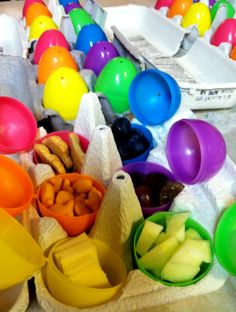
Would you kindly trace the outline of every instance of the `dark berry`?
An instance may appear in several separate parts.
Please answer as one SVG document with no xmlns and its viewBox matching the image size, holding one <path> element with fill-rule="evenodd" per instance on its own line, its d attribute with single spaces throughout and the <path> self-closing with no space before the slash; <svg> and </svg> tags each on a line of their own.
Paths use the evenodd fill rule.
<svg viewBox="0 0 236 312">
<path fill-rule="evenodd" d="M 126 118 L 122 117 L 118 118 L 117 118 L 113 123 L 111 128 L 115 139 L 115 141 L 122 141 L 126 139 L 129 134 L 131 127 L 130 121 Z"/>
<path fill-rule="evenodd" d="M 121 143 L 117 144 L 117 147 L 122 161 L 124 160 L 128 160 L 130 158 L 130 154 L 128 145 L 125 143 Z"/>
<path fill-rule="evenodd" d="M 151 196 L 151 192 L 149 188 L 143 185 L 144 186 L 139 186 L 139 187 L 135 189 L 136 194 L 139 200 L 141 206 L 146 207 L 152 207 L 153 205 Z"/>
</svg>

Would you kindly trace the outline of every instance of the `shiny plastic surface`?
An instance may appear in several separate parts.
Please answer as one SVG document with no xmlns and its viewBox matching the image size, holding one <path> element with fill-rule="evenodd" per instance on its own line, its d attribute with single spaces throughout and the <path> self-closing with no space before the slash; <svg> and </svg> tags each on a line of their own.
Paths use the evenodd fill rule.
<svg viewBox="0 0 236 312">
<path fill-rule="evenodd" d="M 83 9 L 77 8 L 79 9 L 74 9 L 69 12 L 69 15 L 73 25 L 76 34 L 78 37 L 78 35 L 81 30 L 83 26 L 95 23 L 90 15 Z"/>
<path fill-rule="evenodd" d="M 58 28 L 54 21 L 49 17 L 47 16 L 40 16 L 36 18 L 31 25 L 29 35 L 29 40 L 36 40 L 41 36 L 44 31 L 51 29 L 55 29 L 57 30 Z"/>
<path fill-rule="evenodd" d="M 102 41 L 108 41 L 108 40 L 104 32 L 100 26 L 96 24 L 91 24 L 83 27 L 82 27 L 81 31 L 80 31 L 76 41 L 75 49 L 83 52 L 86 54 L 87 54 L 92 46 L 96 43 Z"/>
<path fill-rule="evenodd" d="M 201 183 L 210 179 L 222 168 L 226 157 L 226 147 L 224 139 L 221 133 L 212 125 L 202 120 L 194 119 L 182 119 L 173 124 L 169 131 L 167 139 L 166 150 L 168 161 L 171 169 L 176 179 L 182 183 L 191 184 Z"/>
<path fill-rule="evenodd" d="M 37 133 L 37 125 L 36 120 L 33 114 L 26 105 L 15 99 L 10 97 L 0 96 L 0 153 L 5 154 L 13 154 L 18 152 L 23 151 L 29 150 L 33 146 Z"/>
<path fill-rule="evenodd" d="M 181 100 L 180 89 L 176 81 L 172 77 L 167 74 L 162 72 L 155 69 L 149 69 L 141 72 L 135 77 L 131 84 L 129 91 L 129 98 L 130 108 L 132 112 L 138 120 L 144 124 L 149 125 L 155 125 L 160 124 L 171 118 L 175 113 L 179 107 Z"/>
<path fill-rule="evenodd" d="M 213 34 L 210 41 L 212 45 L 218 46 L 222 43 L 226 42 L 231 44 L 234 45 L 236 44 L 236 19 L 231 18 L 225 20 L 221 23 Z"/>
<path fill-rule="evenodd" d="M 58 221 L 69 236 L 75 236 L 80 234 L 86 231 L 89 231 L 94 223 L 98 211 L 91 212 L 91 213 L 79 216 L 66 216 L 50 210 L 50 209 L 43 205 L 40 199 L 41 187 L 39 187 L 37 195 L 37 202 L 42 216 L 46 216 L 54 218 Z M 57 175 L 57 177 L 61 177 L 63 180 L 68 179 L 72 183 L 80 178 L 85 176 L 78 173 L 69 173 L 65 174 Z M 93 182 L 94 187 L 96 187 L 104 196 L 105 190 L 104 186 L 100 183 L 89 177 Z"/>
<path fill-rule="evenodd" d="M 106 64 L 112 59 L 119 56 L 119 54 L 117 50 L 113 44 L 107 41 L 102 41 L 95 43 L 91 48 L 86 56 L 84 64 L 84 68 L 93 70 L 96 75 L 98 76 Z"/>
<path fill-rule="evenodd" d="M 45 16 L 52 17 L 52 15 L 51 13 L 46 6 L 42 3 L 34 3 L 30 5 L 27 10 L 26 13 L 25 20 L 26 18 L 26 26 L 29 27 L 36 18 L 40 16 Z"/>
<path fill-rule="evenodd" d="M 121 169 L 123 170 L 129 174 L 132 175 L 132 173 L 138 173 L 144 175 L 144 176 L 150 174 L 160 173 L 164 175 L 171 181 L 176 181 L 172 173 L 167 169 L 160 165 L 156 163 L 149 162 L 143 161 L 138 161 L 140 162 L 131 163 L 126 165 Z M 157 212 L 163 211 L 167 211 L 171 205 L 172 201 L 168 203 L 160 206 L 154 207 L 146 207 L 142 206 L 142 211 L 144 216 L 147 217 Z"/>
<path fill-rule="evenodd" d="M 63 67 L 68 67 L 73 69 L 78 70 L 78 67 L 74 59 L 68 50 L 62 47 L 55 46 L 49 48 L 45 50 L 40 59 L 38 66 L 38 83 L 42 84 L 46 82 L 49 76 L 52 72 L 58 68 Z"/>
<path fill-rule="evenodd" d="M 34 64 L 38 64 L 39 61 L 41 56 L 46 49 L 50 47 L 57 46 L 63 47 L 67 49 L 69 52 L 70 48 L 70 47 L 64 35 L 59 30 L 51 29 L 44 32 L 43 33 L 38 40 L 35 47 L 34 56 L 33 60 Z"/>
<path fill-rule="evenodd" d="M 183 18 L 181 24 L 184 28 L 188 28 L 189 26 L 196 25 L 200 36 L 203 36 L 206 31 L 210 28 L 211 24 L 211 18 L 210 11 L 207 5 L 203 3 L 199 2 L 200 3 L 193 3 L 189 8 Z"/>
<path fill-rule="evenodd" d="M 0 248 L 1 252 L 0 263 L 0 273 L 1 277 L 0 282 L 0 290 L 6 289 L 26 280 L 32 276 L 39 268 L 43 266 L 45 261 L 40 247 L 38 246 L 36 242 L 28 232 L 15 219 L 2 209 L 0 209 Z"/>
<path fill-rule="evenodd" d="M 34 191 L 32 181 L 27 173 L 18 163 L 13 160 L 2 155 L 0 155 L 0 172 L 1 176 L 0 183 L 0 208 L 5 210 L 8 213 L 13 216 L 20 214 L 24 210 L 28 208 L 32 200 Z"/>
<path fill-rule="evenodd" d="M 103 69 L 99 75 L 95 85 L 95 91 L 104 94 L 108 99 L 114 112 L 118 113 L 122 113 L 129 110 L 128 94 L 131 82 L 137 74 L 137 70 L 135 66 L 132 61 L 126 58 L 122 57 L 116 57 L 108 62 Z"/>
<path fill-rule="evenodd" d="M 44 88 L 43 100 L 43 104 L 45 108 L 53 109 L 60 114 L 63 119 L 68 120 L 74 120 L 77 114 L 81 99 L 84 93 L 88 93 L 88 88 L 84 81 L 80 75 L 76 70 L 66 67 L 61 67 L 56 70 L 49 76 Z"/>
</svg>

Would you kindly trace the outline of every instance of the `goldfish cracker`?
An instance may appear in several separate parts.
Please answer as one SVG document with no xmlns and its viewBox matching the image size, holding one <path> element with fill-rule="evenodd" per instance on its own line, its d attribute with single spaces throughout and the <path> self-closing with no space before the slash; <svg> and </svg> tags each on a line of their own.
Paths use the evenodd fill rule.
<svg viewBox="0 0 236 312">
<path fill-rule="evenodd" d="M 91 213 L 91 210 L 86 206 L 85 202 L 86 194 L 84 193 L 81 194 L 76 196 L 75 201 L 74 211 L 76 215 L 83 215 Z"/>
<path fill-rule="evenodd" d="M 67 216 L 74 217 L 73 206 L 74 208 L 74 201 L 73 199 L 71 200 L 65 204 L 63 205 L 59 204 L 55 204 L 49 208 L 51 211 L 62 215 Z"/>
<path fill-rule="evenodd" d="M 101 192 L 99 192 L 94 186 L 90 191 L 88 195 L 88 199 L 85 200 L 85 204 L 94 211 L 97 211 L 99 208 L 102 200 L 102 196 Z"/>
<path fill-rule="evenodd" d="M 62 185 L 62 190 L 66 191 L 72 194 L 73 194 L 74 191 L 72 187 L 71 188 L 70 180 L 68 179 L 64 179 Z"/>
<path fill-rule="evenodd" d="M 73 187 L 74 189 L 78 194 L 85 193 L 89 192 L 92 188 L 93 187 L 93 183 L 91 179 L 88 177 L 82 177 L 78 179 L 73 183 Z"/>
<path fill-rule="evenodd" d="M 62 174 L 67 173 L 63 164 L 57 156 L 53 154 L 51 154 L 50 150 L 45 145 L 41 144 L 35 144 L 34 149 L 35 151 L 38 155 L 43 163 L 48 164 L 57 172 L 60 174 Z"/>
<path fill-rule="evenodd" d="M 84 161 L 85 155 L 85 154 L 81 148 L 80 143 L 80 141 L 78 135 L 74 133 L 70 133 L 69 136 L 69 138 L 70 154 L 73 161 L 74 166 L 73 167 L 73 171 L 81 171 L 82 166 Z"/>
<path fill-rule="evenodd" d="M 54 200 L 55 194 L 53 186 L 48 182 L 44 182 L 41 187 L 40 195 L 41 201 L 44 206 L 48 208 L 48 207 L 53 205 L 54 204 Z"/>
<path fill-rule="evenodd" d="M 71 168 L 73 165 L 73 163 L 69 155 L 69 150 L 68 146 L 65 141 L 64 141 L 58 136 L 54 135 L 47 138 L 42 141 L 42 144 L 46 145 L 51 151 L 54 154 L 58 157 L 60 158 L 60 159 L 64 164 L 67 169 Z"/>
<path fill-rule="evenodd" d="M 74 198 L 73 194 L 70 193 L 66 191 L 62 190 L 60 191 L 59 191 L 56 197 L 56 201 L 55 199 L 56 204 L 60 204 L 63 205 L 70 201 L 70 200 L 74 199 Z"/>
<path fill-rule="evenodd" d="M 62 181 L 63 181 L 61 177 L 54 177 L 49 180 L 49 181 L 53 186 L 55 193 L 56 193 L 61 189 L 62 185 Z"/>
</svg>

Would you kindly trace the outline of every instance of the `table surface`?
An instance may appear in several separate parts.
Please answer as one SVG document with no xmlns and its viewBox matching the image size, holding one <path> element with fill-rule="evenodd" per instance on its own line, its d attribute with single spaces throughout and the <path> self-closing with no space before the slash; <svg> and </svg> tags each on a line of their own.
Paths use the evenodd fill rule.
<svg viewBox="0 0 236 312">
<path fill-rule="evenodd" d="M 235 294 L 236 290 L 236 279 L 230 277 L 226 282 L 223 287 L 219 290 L 208 294 L 181 300 L 153 308 L 142 310 L 144 312 L 156 311 L 165 312 L 203 312 L 207 311 L 218 312 L 236 312 L 236 298 Z M 0 14 L 5 14 L 17 17 L 19 17 L 21 13 L 24 1 L 4 1 L 0 3 Z M 156 1 L 150 0 L 133 0 L 129 1 L 125 0 L 98 0 L 96 1 L 104 7 L 112 6 L 125 5 L 129 3 L 136 4 L 141 4 L 149 6 L 153 6 Z M 28 311 L 31 312 L 37 312 L 42 311 L 37 305 L 34 299 L 30 304 Z"/>
</svg>

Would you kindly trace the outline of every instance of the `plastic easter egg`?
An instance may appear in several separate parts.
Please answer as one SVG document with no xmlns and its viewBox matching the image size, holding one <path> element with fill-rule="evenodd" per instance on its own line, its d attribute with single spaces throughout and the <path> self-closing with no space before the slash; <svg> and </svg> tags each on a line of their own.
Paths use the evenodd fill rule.
<svg viewBox="0 0 236 312">
<path fill-rule="evenodd" d="M 98 76 L 105 65 L 112 59 L 119 56 L 119 54 L 117 50 L 113 44 L 107 41 L 102 41 L 95 43 L 91 49 L 89 51 L 85 59 L 84 66 L 85 69 L 91 69 Z"/>
<path fill-rule="evenodd" d="M 172 4 L 169 9 L 167 16 L 170 18 L 175 17 L 173 16 L 179 15 L 184 16 L 191 5 L 192 4 L 192 0 L 174 0 Z"/>
<path fill-rule="evenodd" d="M 0 96 L 0 154 L 12 154 L 30 150 L 32 148 L 37 135 L 37 123 L 35 118 L 33 114 L 29 108 L 23 103 L 13 98 L 4 96 Z"/>
<path fill-rule="evenodd" d="M 203 3 L 198 2 L 200 3 L 194 3 L 190 6 L 188 10 L 184 16 L 181 24 L 184 28 L 188 28 L 189 26 L 196 25 L 200 36 L 203 36 L 206 31 L 210 28 L 211 24 L 211 17 L 209 8 Z"/>
<path fill-rule="evenodd" d="M 122 57 L 118 57 L 109 61 L 105 66 L 98 77 L 95 86 L 95 91 L 104 94 L 108 99 L 114 112 L 119 113 L 123 113 L 129 110 L 128 94 L 130 85 L 132 81 L 137 74 L 137 70 L 133 62 L 126 58 Z"/>
<path fill-rule="evenodd" d="M 44 107 L 50 109 L 54 110 L 60 114 L 63 119 L 68 120 L 74 120 L 77 114 L 81 99 L 84 93 L 88 93 L 88 89 L 86 84 L 80 75 L 77 71 L 71 68 L 65 67 L 60 67 L 51 73 L 44 87 L 43 102 Z"/>
<path fill-rule="evenodd" d="M 232 49 L 230 53 L 230 58 L 233 58 L 231 59 L 236 60 L 236 44 Z"/>
<path fill-rule="evenodd" d="M 49 17 L 47 16 L 40 16 L 36 18 L 31 25 L 30 30 L 29 36 L 29 40 L 36 40 L 41 36 L 44 31 L 51 29 L 55 29 L 57 30 L 58 28 L 54 21 Z"/>
<path fill-rule="evenodd" d="M 81 4 L 77 2 L 71 2 L 69 3 L 64 7 L 66 15 L 67 13 L 68 15 L 70 11 L 77 8 L 82 8 Z"/>
<path fill-rule="evenodd" d="M 43 15 L 44 16 L 52 17 L 52 15 L 51 13 L 45 5 L 41 3 L 33 3 L 33 4 L 29 6 L 28 10 L 26 12 L 26 17 L 25 15 L 26 22 L 26 26 L 29 27 L 36 18 Z"/>
<path fill-rule="evenodd" d="M 41 249 L 39 246 L 30 234 L 15 218 L 12 217 L 2 209 L 0 211 L 0 230 L 1 234 L 0 239 L 1 256 L 0 261 L 0 272 L 1 276 L 0 285 L 0 291 L 14 286 L 21 283 L 31 277 L 38 270 L 45 264 L 45 260 Z M 17 310 L 20 311 L 19 307 Z M 11 179 L 9 181 L 13 182 Z"/>
<path fill-rule="evenodd" d="M 86 54 L 88 53 L 90 49 L 96 42 L 103 41 L 107 41 L 107 38 L 104 32 L 100 26 L 96 24 L 91 24 L 83 27 L 79 33 L 78 37 L 77 38 L 75 49 L 81 51 L 82 51 Z"/>
<path fill-rule="evenodd" d="M 69 67 L 78 70 L 78 69 L 77 65 L 74 59 L 68 50 L 62 47 L 58 47 L 56 45 L 55 47 L 51 47 L 46 50 L 45 51 L 41 57 L 38 66 L 38 83 L 45 83 L 47 80 L 50 74 L 56 69 L 60 67 Z"/>
<path fill-rule="evenodd" d="M 71 20 L 76 34 L 78 36 L 79 33 L 83 26 L 95 23 L 90 15 L 83 9 L 74 9 L 70 11 L 69 14 Z"/>
<path fill-rule="evenodd" d="M 229 274 L 235 277 L 236 275 L 236 264 L 235 259 L 236 239 L 235 224 L 236 212 L 236 203 L 234 203 L 225 209 L 218 222 L 215 233 L 215 249 L 217 258 L 222 266 L 227 270 Z"/>
<path fill-rule="evenodd" d="M 167 157 L 171 170 L 178 181 L 187 184 L 194 184 L 207 181 L 215 175 L 223 167 L 226 157 L 226 146 L 224 138 L 218 129 L 205 121 L 197 119 L 181 119 L 174 123 L 169 130 L 167 139 L 166 150 Z"/>
<path fill-rule="evenodd" d="M 129 99 L 130 109 L 135 116 L 142 124 L 147 125 L 156 125 L 161 124 L 168 120 L 175 114 L 179 107 L 181 102 L 181 96 L 180 89 L 177 83 L 171 76 L 156 69 L 149 69 L 141 72 L 134 78 L 130 86 L 129 91 Z"/>
<path fill-rule="evenodd" d="M 216 2 L 215 3 L 211 9 L 211 15 L 212 21 L 213 21 L 215 17 L 218 10 L 221 6 L 225 6 L 227 10 L 227 14 L 226 18 L 232 18 L 234 16 L 235 12 L 235 10 L 231 3 L 226 0 L 219 0 Z"/>
<path fill-rule="evenodd" d="M 163 7 L 170 7 L 172 5 L 173 1 L 174 0 L 157 0 L 155 6 L 153 7 L 157 10 L 158 10 Z"/>
<path fill-rule="evenodd" d="M 53 29 L 51 29 L 44 32 L 43 33 L 38 40 L 35 47 L 34 56 L 33 60 L 34 64 L 38 64 L 40 58 L 46 49 L 50 47 L 57 46 L 63 47 L 67 49 L 69 52 L 70 48 L 70 47 L 64 35 L 60 31 Z"/>
<path fill-rule="evenodd" d="M 235 46 L 236 42 L 236 19 L 230 18 L 232 19 L 227 19 L 225 20 L 221 23 L 213 34 L 210 41 L 212 45 L 219 46 L 220 44 L 225 42 L 230 43 Z"/>
<path fill-rule="evenodd" d="M 65 9 L 65 6 L 71 3 L 78 3 L 78 0 L 59 0 L 59 2 Z"/>
<path fill-rule="evenodd" d="M 22 17 L 24 18 L 26 14 L 27 9 L 28 11 L 29 6 L 30 6 L 34 3 L 41 3 L 45 5 L 43 1 L 41 0 L 26 0 L 24 3 L 22 11 Z"/>
</svg>

